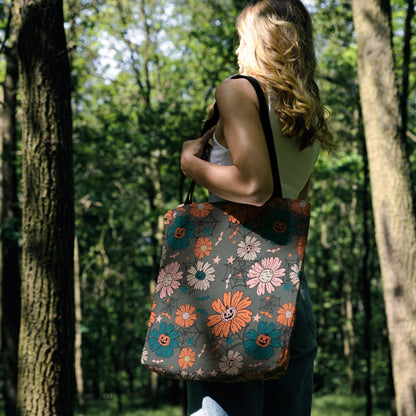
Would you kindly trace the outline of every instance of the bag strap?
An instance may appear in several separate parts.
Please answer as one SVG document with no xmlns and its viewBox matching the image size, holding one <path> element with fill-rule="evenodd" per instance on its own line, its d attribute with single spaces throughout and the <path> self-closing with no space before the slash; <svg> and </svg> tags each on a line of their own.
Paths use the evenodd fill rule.
<svg viewBox="0 0 416 416">
<path fill-rule="evenodd" d="M 254 77 L 242 75 L 235 75 L 231 79 L 243 78 L 247 79 L 251 84 L 255 90 L 259 101 L 260 111 L 260 117 L 268 149 L 273 179 L 273 192 L 272 197 L 282 198 L 282 191 L 275 146 L 270 121 L 267 103 L 262 89 L 259 83 Z M 201 135 L 202 135 L 217 123 L 219 119 L 219 112 L 217 104 L 215 102 L 214 109 L 214 113 L 212 117 L 204 123 Z M 185 204 L 189 204 L 192 203 L 193 192 L 196 183 L 192 180 L 188 193 L 185 200 Z M 204 148 L 203 155 L 207 153 Z"/>
</svg>

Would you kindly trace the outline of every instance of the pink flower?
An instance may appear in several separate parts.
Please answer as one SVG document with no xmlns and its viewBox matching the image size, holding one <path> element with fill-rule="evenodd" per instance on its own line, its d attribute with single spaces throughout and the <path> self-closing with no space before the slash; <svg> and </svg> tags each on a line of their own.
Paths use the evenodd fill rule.
<svg viewBox="0 0 416 416">
<path fill-rule="evenodd" d="M 279 278 L 284 276 L 286 269 L 284 268 L 280 268 L 282 261 L 277 257 L 272 257 L 268 258 L 261 259 L 261 263 L 256 263 L 252 266 L 247 275 L 250 280 L 247 281 L 247 285 L 250 289 L 257 285 L 257 295 L 264 295 L 266 289 L 268 293 L 272 293 L 275 289 L 275 287 L 279 287 L 283 282 L 283 280 Z"/>
<path fill-rule="evenodd" d="M 167 296 L 172 296 L 173 290 L 179 288 L 180 284 L 179 282 L 182 278 L 183 272 L 179 271 L 180 265 L 177 261 L 173 263 L 167 264 L 165 268 L 160 270 L 157 282 L 156 292 L 160 292 L 160 297 L 161 299 Z"/>
</svg>

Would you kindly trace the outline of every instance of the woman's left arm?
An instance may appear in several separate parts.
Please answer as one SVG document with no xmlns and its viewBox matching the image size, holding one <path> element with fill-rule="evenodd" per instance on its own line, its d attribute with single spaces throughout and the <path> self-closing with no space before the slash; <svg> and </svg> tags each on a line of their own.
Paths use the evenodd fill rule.
<svg viewBox="0 0 416 416">
<path fill-rule="evenodd" d="M 214 194 L 224 199 L 236 202 L 260 206 L 264 204 L 271 196 L 273 191 L 273 181 L 267 146 L 259 114 L 259 108 L 257 96 L 250 83 L 244 79 L 232 79 L 224 81 L 217 89 L 216 99 L 220 114 L 220 118 L 215 130 L 217 138 L 224 142 L 229 149 L 233 162 L 232 166 L 222 166 L 213 164 L 200 158 L 204 145 L 212 136 L 213 130 L 198 139 L 185 142 L 183 146 L 181 161 L 182 170 L 186 176 L 191 178 Z"/>
</svg>

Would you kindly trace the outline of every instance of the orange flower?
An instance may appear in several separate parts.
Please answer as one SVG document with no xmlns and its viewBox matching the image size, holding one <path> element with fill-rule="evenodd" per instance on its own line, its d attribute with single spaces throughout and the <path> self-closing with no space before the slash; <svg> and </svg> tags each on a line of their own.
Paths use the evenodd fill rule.
<svg viewBox="0 0 416 416">
<path fill-rule="evenodd" d="M 207 217 L 212 209 L 212 204 L 208 203 L 192 203 L 191 206 L 190 210 L 190 214 L 196 217 L 204 218 Z"/>
<path fill-rule="evenodd" d="M 284 366 L 286 369 L 289 363 L 289 348 L 285 347 L 286 348 L 282 348 L 281 353 L 279 359 L 279 363 L 278 361 L 279 366 Z"/>
<path fill-rule="evenodd" d="M 182 305 L 178 308 L 176 312 L 175 323 L 180 326 L 188 328 L 194 324 L 196 320 L 197 316 L 195 312 L 195 307 L 190 305 L 191 304 L 185 304 L 187 305 Z"/>
<path fill-rule="evenodd" d="M 296 213 L 301 214 L 308 216 L 310 216 L 310 206 L 307 201 L 301 200 L 297 200 L 292 203 L 291 207 Z"/>
<path fill-rule="evenodd" d="M 169 225 L 172 219 L 173 215 L 173 211 L 171 210 L 169 210 L 165 215 L 165 224 L 168 225 Z"/>
<path fill-rule="evenodd" d="M 247 295 L 243 300 L 242 298 L 244 291 L 237 291 L 231 297 L 231 292 L 224 293 L 223 297 L 223 301 L 219 298 L 212 302 L 212 307 L 218 314 L 209 315 L 207 322 L 207 326 L 212 327 L 212 331 L 214 335 L 222 337 L 228 337 L 230 330 L 232 334 L 237 333 L 240 329 L 246 326 L 248 322 L 250 322 L 252 314 L 251 310 L 246 309 L 252 302 Z"/>
<path fill-rule="evenodd" d="M 283 325 L 292 327 L 294 325 L 295 319 L 295 307 L 291 302 L 289 303 L 284 303 L 281 308 L 280 307 L 278 311 L 277 322 Z"/>
<path fill-rule="evenodd" d="M 193 348 L 183 348 L 180 353 L 179 355 L 178 364 L 182 369 L 187 369 L 188 367 L 192 367 L 195 361 L 195 352 L 191 349 Z"/>
<path fill-rule="evenodd" d="M 244 223 L 248 219 L 252 219 L 256 217 L 261 211 L 263 207 L 258 207 L 250 205 L 239 204 L 230 202 L 225 206 L 224 214 L 229 216 L 229 221 L 233 223 Z"/>
<path fill-rule="evenodd" d="M 154 311 L 152 310 L 154 310 L 156 306 L 156 302 L 154 301 L 153 300 L 152 309 L 151 307 L 152 313 L 151 311 L 150 317 L 148 323 L 148 327 L 150 327 L 155 321 L 156 315 Z"/>
<path fill-rule="evenodd" d="M 212 249 L 212 241 L 207 237 L 201 237 L 197 240 L 194 251 L 195 255 L 195 256 L 201 259 L 205 256 L 209 256 Z"/>
<path fill-rule="evenodd" d="M 297 250 L 298 253 L 303 259 L 305 255 L 306 244 L 307 240 L 305 236 L 301 236 L 298 241 Z"/>
</svg>

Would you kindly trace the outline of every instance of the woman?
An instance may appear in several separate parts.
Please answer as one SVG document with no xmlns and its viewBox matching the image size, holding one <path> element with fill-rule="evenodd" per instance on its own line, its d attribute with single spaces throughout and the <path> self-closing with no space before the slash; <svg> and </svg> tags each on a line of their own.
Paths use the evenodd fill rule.
<svg viewBox="0 0 416 416">
<path fill-rule="evenodd" d="M 326 124 L 317 86 L 313 78 L 316 64 L 313 43 L 311 18 L 300 0 L 264 0 L 250 3 L 238 17 L 237 22 L 240 44 L 237 51 L 240 74 L 253 76 L 259 81 L 268 101 L 270 118 L 276 147 L 283 197 L 306 199 L 310 177 L 321 147 L 330 149 L 333 145 Z M 243 78 L 225 80 L 217 89 L 215 96 L 220 116 L 218 124 L 201 138 L 184 142 L 180 165 L 184 174 L 209 190 L 211 201 L 217 201 L 223 199 L 246 204 L 261 206 L 269 200 L 273 191 L 273 181 L 267 147 L 259 115 L 259 105 L 256 93 L 250 83 Z M 305 279 L 301 288 L 299 308 L 292 347 L 290 364 L 286 376 L 277 380 L 231 384 L 188 382 L 188 405 L 190 414 L 242 416 L 268 415 L 301 416 L 310 415 L 313 381 L 313 363 L 316 353 L 315 324 L 307 285 Z M 200 158 L 206 143 L 213 138 L 211 153 L 208 162 Z"/>
</svg>

